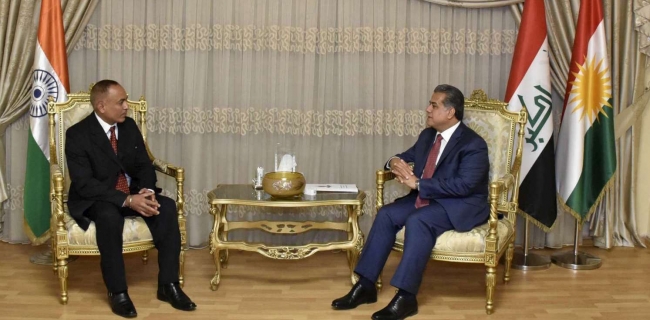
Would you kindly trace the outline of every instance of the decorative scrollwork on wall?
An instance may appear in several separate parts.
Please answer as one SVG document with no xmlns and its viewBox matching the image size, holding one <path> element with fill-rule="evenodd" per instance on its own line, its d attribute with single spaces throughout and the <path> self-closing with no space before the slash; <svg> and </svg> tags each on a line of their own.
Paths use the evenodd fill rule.
<svg viewBox="0 0 650 320">
<path fill-rule="evenodd" d="M 499 55 L 513 52 L 516 39 L 516 30 L 512 29 L 497 30 L 485 29 L 476 30 L 463 28 L 454 30 L 443 28 L 430 29 L 413 27 L 397 29 L 381 27 L 336 27 L 308 28 L 289 26 L 222 25 L 218 24 L 212 25 L 192 24 L 187 26 L 150 24 L 146 25 L 116 25 L 106 24 L 100 26 L 89 24 L 85 28 L 79 41 L 75 46 L 75 50 L 144 51 L 146 50 L 187 52 L 192 51 L 271 51 L 321 55 L 333 53 L 379 53 L 416 55 L 421 54 L 434 54 Z"/>
</svg>

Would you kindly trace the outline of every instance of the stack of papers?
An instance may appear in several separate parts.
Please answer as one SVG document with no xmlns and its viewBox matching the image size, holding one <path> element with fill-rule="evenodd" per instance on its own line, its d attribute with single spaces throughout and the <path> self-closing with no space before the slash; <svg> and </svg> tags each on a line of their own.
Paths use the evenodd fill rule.
<svg viewBox="0 0 650 320">
<path fill-rule="evenodd" d="M 310 195 L 314 195 L 318 192 L 344 192 L 357 193 L 358 189 L 355 184 L 306 184 L 304 191 L 305 194 Z"/>
</svg>

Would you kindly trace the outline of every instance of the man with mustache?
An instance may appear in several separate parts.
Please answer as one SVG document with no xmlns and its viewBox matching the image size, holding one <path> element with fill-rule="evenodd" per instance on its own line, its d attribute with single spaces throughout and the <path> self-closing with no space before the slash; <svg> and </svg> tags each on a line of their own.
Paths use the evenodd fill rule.
<svg viewBox="0 0 650 320">
<path fill-rule="evenodd" d="M 136 310 L 128 294 L 122 253 L 124 217 L 141 215 L 152 234 L 154 243 L 159 252 L 158 259 L 159 269 L 157 298 L 170 303 L 174 308 L 186 311 L 194 310 L 196 306 L 182 290 L 179 284 L 179 256 L 181 248 L 180 234 L 175 201 L 158 193 L 162 190 L 156 187 L 156 176 L 152 162 L 147 153 L 142 135 L 134 120 L 127 116 L 127 94 L 120 84 L 112 80 L 101 80 L 91 88 L 90 98 L 94 112 L 66 131 L 65 151 L 71 183 L 69 192 L 68 207 L 71 215 L 82 229 L 86 230 L 92 220 L 95 224 L 97 244 L 101 255 L 100 260 L 103 279 L 108 291 L 109 303 L 114 314 L 129 318 L 138 316 Z"/>
<path fill-rule="evenodd" d="M 443 84 L 436 87 L 427 106 L 427 128 L 422 131 L 416 143 L 410 149 L 389 159 L 385 166 L 395 174 L 398 181 L 412 189 L 409 194 L 382 208 L 378 211 L 355 271 L 360 278 L 348 294 L 332 302 L 332 307 L 339 310 L 356 308 L 359 304 L 376 302 L 377 296 L 375 285 L 395 242 L 397 232 L 406 226 L 403 256 L 390 284 L 399 289 L 388 306 L 372 315 L 373 320 L 393 320 L 402 319 L 418 314 L 417 295 L 425 268 L 438 236 L 449 230 L 467 231 L 486 222 L 489 215 L 488 197 L 489 163 L 487 144 L 479 135 L 462 123 L 464 108 L 464 96 L 460 90 L 452 86 Z M 408 165 L 409 161 L 414 163 L 413 169 Z"/>
</svg>

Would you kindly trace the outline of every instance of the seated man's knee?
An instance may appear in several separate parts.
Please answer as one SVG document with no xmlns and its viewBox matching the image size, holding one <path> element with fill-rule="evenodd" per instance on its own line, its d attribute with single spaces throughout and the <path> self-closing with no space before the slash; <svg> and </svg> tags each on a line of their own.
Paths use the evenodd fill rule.
<svg viewBox="0 0 650 320">
<path fill-rule="evenodd" d="M 95 223 L 97 229 L 101 228 L 105 230 L 118 232 L 121 234 L 124 224 L 124 217 L 122 216 L 118 207 L 110 203 L 101 201 L 96 201 L 89 209 L 89 216 Z"/>
<path fill-rule="evenodd" d="M 172 208 L 172 209 L 174 212 L 176 208 L 176 204 L 175 201 L 168 197 L 162 195 L 158 195 L 157 194 L 156 199 L 161 206 L 161 207 Z"/>
<path fill-rule="evenodd" d="M 173 200 L 167 197 L 161 195 L 157 195 L 156 199 L 160 205 L 158 209 L 160 215 L 166 218 L 173 219 L 177 219 L 177 213 L 176 202 Z"/>
<path fill-rule="evenodd" d="M 389 207 L 388 206 L 384 206 L 379 209 L 375 218 L 375 220 L 380 219 L 390 219 L 391 211 Z"/>
<path fill-rule="evenodd" d="M 423 219 L 422 215 L 418 214 L 413 214 L 406 218 L 405 226 L 407 229 L 407 231 L 410 227 L 412 229 L 416 227 L 426 226 L 427 224 Z"/>
</svg>

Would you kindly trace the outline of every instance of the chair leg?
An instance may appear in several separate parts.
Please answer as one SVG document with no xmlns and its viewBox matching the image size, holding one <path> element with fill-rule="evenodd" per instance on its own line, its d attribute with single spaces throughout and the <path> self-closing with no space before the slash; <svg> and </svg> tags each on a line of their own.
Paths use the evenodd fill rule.
<svg viewBox="0 0 650 320">
<path fill-rule="evenodd" d="M 383 287 L 382 277 L 383 273 L 383 270 L 382 270 L 379 275 L 378 279 L 376 283 L 376 288 L 379 293 Z"/>
<path fill-rule="evenodd" d="M 150 251 L 146 250 L 144 251 L 143 251 L 142 255 L 142 259 L 143 265 L 147 265 L 148 263 L 148 252 Z"/>
<path fill-rule="evenodd" d="M 513 258 L 514 250 L 514 243 L 510 242 L 508 246 L 508 248 L 506 252 L 506 257 L 504 279 L 504 283 L 507 284 L 510 280 L 510 274 L 511 266 Z"/>
<path fill-rule="evenodd" d="M 182 247 L 180 251 L 179 262 L 179 283 L 182 288 L 184 285 L 184 265 L 185 249 L 183 248 Z"/>
<path fill-rule="evenodd" d="M 52 253 L 52 261 L 53 271 L 56 276 L 58 272 L 57 258 L 56 251 L 56 243 L 53 241 L 51 245 Z M 55 237 L 54 235 L 53 237 Z"/>
<path fill-rule="evenodd" d="M 67 279 L 68 273 L 68 259 L 55 259 L 57 263 L 58 275 L 61 288 L 61 293 L 60 291 L 61 296 L 60 298 L 61 304 L 66 305 L 68 301 Z"/>
<path fill-rule="evenodd" d="M 489 267 L 489 265 L 486 269 L 486 312 L 488 315 L 493 313 L 494 308 L 493 303 L 493 297 L 495 289 L 496 279 L 496 267 Z"/>
</svg>

